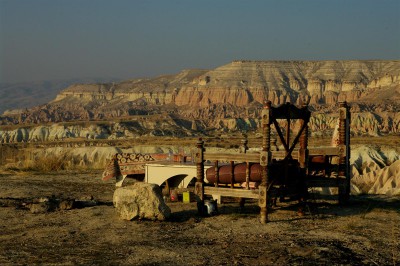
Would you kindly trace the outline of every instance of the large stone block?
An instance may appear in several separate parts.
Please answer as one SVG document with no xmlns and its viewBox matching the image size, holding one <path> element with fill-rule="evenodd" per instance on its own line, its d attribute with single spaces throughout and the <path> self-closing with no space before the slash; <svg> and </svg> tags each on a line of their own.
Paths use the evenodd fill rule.
<svg viewBox="0 0 400 266">
<path fill-rule="evenodd" d="M 161 220 L 165 220 L 170 217 L 171 211 L 169 207 L 165 203 L 163 199 L 161 190 L 158 185 L 139 182 L 137 182 L 132 185 L 116 189 L 113 198 L 113 203 L 119 216 L 123 219 L 127 220 L 140 219 Z"/>
</svg>

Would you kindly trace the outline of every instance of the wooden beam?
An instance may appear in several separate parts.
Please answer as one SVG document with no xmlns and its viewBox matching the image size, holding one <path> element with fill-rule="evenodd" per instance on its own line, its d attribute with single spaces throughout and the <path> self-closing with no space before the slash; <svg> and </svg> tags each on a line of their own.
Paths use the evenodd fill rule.
<svg viewBox="0 0 400 266">
<path fill-rule="evenodd" d="M 259 187 L 259 193 L 258 197 L 260 209 L 260 222 L 264 224 L 268 222 L 268 210 L 267 206 L 268 198 L 267 188 L 269 183 L 269 170 L 267 167 L 270 162 L 271 158 L 271 130 L 271 102 L 269 101 L 265 103 L 263 110 L 263 124 L 262 122 L 263 142 L 260 163 L 262 167 L 262 179 L 261 184 Z M 273 121 L 276 122 L 274 118 Z"/>
<path fill-rule="evenodd" d="M 215 177 L 215 186 L 218 187 L 219 181 L 219 172 L 218 161 L 217 159 L 214 163 Z"/>
<path fill-rule="evenodd" d="M 230 178 L 231 176 L 230 180 L 231 182 L 230 186 L 231 184 L 231 188 L 234 188 L 235 183 L 234 180 L 234 170 L 235 166 L 234 161 L 231 161 L 230 163 L 231 169 Z"/>
<path fill-rule="evenodd" d="M 294 140 L 291 147 L 290 148 L 287 155 L 286 155 L 285 159 L 291 158 L 291 155 L 294 149 L 297 144 L 304 129 L 306 128 L 307 124 L 308 123 L 303 123 L 301 128 Z"/>
<path fill-rule="evenodd" d="M 215 160 L 222 161 L 227 161 L 246 162 L 260 162 L 260 154 L 258 153 L 250 153 L 242 154 L 236 153 L 238 154 L 222 153 L 209 153 L 205 152 L 204 155 L 204 160 L 215 161 Z"/>
<path fill-rule="evenodd" d="M 339 156 L 341 151 L 340 148 L 341 147 L 334 147 L 328 146 L 326 147 L 309 147 L 309 155 L 312 156 L 322 155 L 331 156 L 335 156 L 333 155 Z"/>
<path fill-rule="evenodd" d="M 289 148 L 287 143 L 286 142 L 282 132 L 279 125 L 275 119 L 273 119 L 273 122 L 276 130 L 281 141 L 281 142 L 284 147 L 287 153 L 289 150 Z"/>
<path fill-rule="evenodd" d="M 245 198 L 249 198 L 258 199 L 259 197 L 259 190 L 257 189 L 252 190 L 242 189 L 237 189 L 227 188 L 217 187 L 219 188 L 214 187 L 210 187 L 206 186 L 205 188 L 204 186 L 204 193 L 207 195 L 219 195 L 225 197 L 232 197 Z"/>
<path fill-rule="evenodd" d="M 196 200 L 198 203 L 198 212 L 200 215 L 204 215 L 204 207 L 203 209 L 204 203 L 204 142 L 201 138 L 197 141 L 196 162 L 196 166 L 197 174 L 194 192 Z"/>
<path fill-rule="evenodd" d="M 286 120 L 287 125 L 286 126 L 286 143 L 289 148 L 290 140 L 290 121 L 291 121 L 289 117 Z M 290 156 L 290 149 L 286 151 L 288 152 L 288 153 L 286 157 Z"/>
<path fill-rule="evenodd" d="M 273 159 L 284 159 L 286 156 L 286 151 L 271 151 L 272 160 Z M 293 153 L 292 156 L 293 159 L 297 159 L 298 157 L 297 153 Z"/>
</svg>

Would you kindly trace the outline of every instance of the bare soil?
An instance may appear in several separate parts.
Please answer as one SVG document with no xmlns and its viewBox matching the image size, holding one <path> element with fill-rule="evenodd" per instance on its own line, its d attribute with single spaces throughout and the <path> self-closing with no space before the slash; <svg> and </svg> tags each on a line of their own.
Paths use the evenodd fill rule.
<svg viewBox="0 0 400 266">
<path fill-rule="evenodd" d="M 196 203 L 168 203 L 173 212 L 170 220 L 162 222 L 156 221 L 122 221 L 117 215 L 112 204 L 114 184 L 101 182 L 101 172 L 90 173 L 58 173 L 52 174 L 14 173 L 0 174 L 0 265 L 182 265 L 400 265 L 400 198 L 389 198 L 381 196 L 364 196 L 352 197 L 348 206 L 342 207 L 332 200 L 310 200 L 304 217 L 297 216 L 297 208 L 293 205 L 280 203 L 270 214 L 270 222 L 264 225 L 259 223 L 258 214 L 259 210 L 255 202 L 249 202 L 240 213 L 238 203 L 232 201 L 219 205 L 219 215 L 211 217 L 197 217 Z M 32 213 L 19 203 L 35 198 L 52 196 L 56 198 L 85 199 L 92 197 L 97 201 L 97 205 L 66 210 L 57 210 L 36 214 Z"/>
</svg>

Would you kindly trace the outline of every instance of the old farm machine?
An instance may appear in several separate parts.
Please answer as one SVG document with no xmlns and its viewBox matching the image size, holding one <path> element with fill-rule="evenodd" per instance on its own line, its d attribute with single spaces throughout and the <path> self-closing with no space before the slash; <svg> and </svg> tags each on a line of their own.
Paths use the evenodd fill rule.
<svg viewBox="0 0 400 266">
<path fill-rule="evenodd" d="M 350 173 L 349 168 L 350 146 L 350 113 L 346 102 L 339 103 L 338 140 L 336 146 L 308 148 L 308 124 L 311 114 L 307 106 L 298 107 L 289 103 L 274 107 L 269 102 L 265 102 L 262 112 L 262 146 L 259 152 L 248 152 L 246 141 L 241 152 L 236 154 L 228 153 L 211 153 L 206 151 L 204 143 L 201 139 L 197 142 L 196 160 L 197 170 L 197 178 L 194 191 L 198 201 L 199 211 L 202 215 L 205 195 L 210 195 L 218 197 L 231 197 L 257 199 L 260 207 L 260 220 L 262 224 L 268 222 L 268 208 L 271 201 L 277 198 L 285 198 L 301 201 L 306 200 L 309 187 L 337 187 L 339 203 L 344 203 L 348 200 L 350 192 Z M 271 144 L 271 135 L 273 129 L 284 148 L 280 151 L 274 150 Z M 211 162 L 213 166 L 205 171 L 204 162 Z M 289 128 L 295 124 L 296 130 Z M 281 128 L 282 123 L 287 126 Z"/>
</svg>

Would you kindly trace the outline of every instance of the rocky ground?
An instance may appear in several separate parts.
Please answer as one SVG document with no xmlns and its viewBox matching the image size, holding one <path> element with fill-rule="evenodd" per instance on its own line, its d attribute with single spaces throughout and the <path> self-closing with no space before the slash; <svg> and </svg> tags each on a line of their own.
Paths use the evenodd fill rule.
<svg viewBox="0 0 400 266">
<path fill-rule="evenodd" d="M 196 216 L 196 203 L 168 203 L 173 213 L 170 220 L 164 222 L 142 221 L 124 221 L 117 216 L 112 205 L 113 184 L 101 182 L 101 172 L 88 173 L 61 173 L 49 174 L 27 173 L 4 173 L 0 175 L 0 265 L 213 265 L 400 265 L 400 198 L 383 196 L 353 196 L 348 207 L 339 207 L 334 200 L 310 200 L 305 217 L 296 217 L 296 206 L 279 204 L 270 216 L 270 223 L 263 225 L 258 222 L 258 207 L 253 203 L 248 203 L 243 212 L 238 212 L 238 204 L 232 201 L 219 205 L 219 215 L 205 218 Z M 72 199 L 90 202 L 93 197 L 97 204 L 84 204 L 70 210 L 56 210 L 40 213 L 33 213 L 22 203 L 42 197 L 52 197 L 59 199 Z"/>
</svg>

